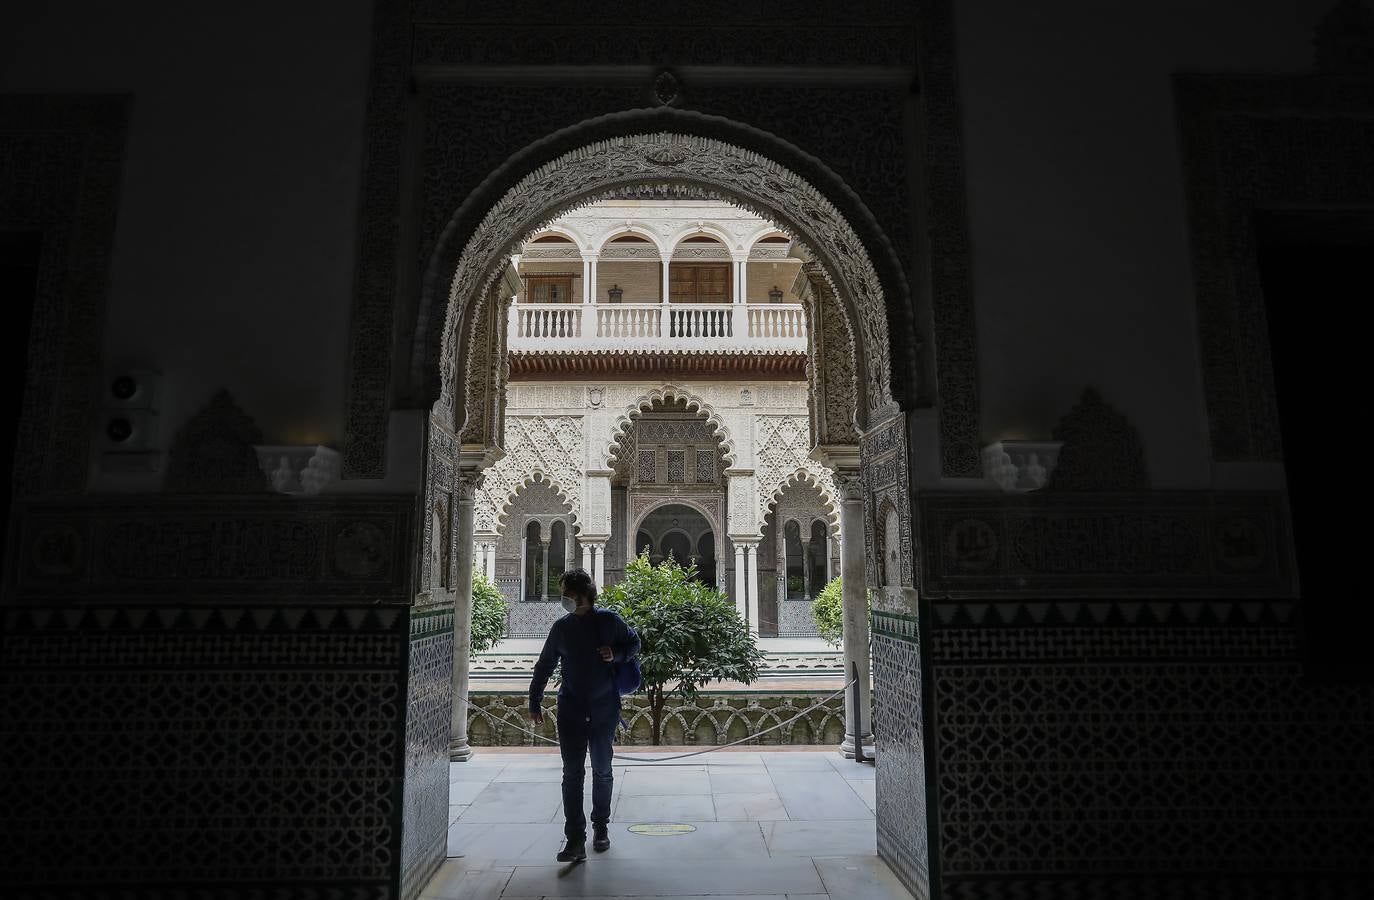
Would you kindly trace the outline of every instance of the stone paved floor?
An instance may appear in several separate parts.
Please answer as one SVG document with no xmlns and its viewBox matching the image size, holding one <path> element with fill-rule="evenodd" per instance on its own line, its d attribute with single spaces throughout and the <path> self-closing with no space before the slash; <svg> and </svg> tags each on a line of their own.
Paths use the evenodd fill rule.
<svg viewBox="0 0 1374 900">
<path fill-rule="evenodd" d="M 469 763 L 451 763 L 449 859 L 421 896 L 427 900 L 504 900 L 551 897 L 672 898 L 854 900 L 909 900 L 910 896 L 875 854 L 874 767 L 843 759 L 832 750 L 719 751 L 674 763 L 642 764 L 616 760 L 610 850 L 576 865 L 558 864 L 554 858 L 562 843 L 561 766 L 555 750 L 512 752 L 480 750 Z M 636 823 L 681 823 L 696 826 L 691 833 L 662 836 L 633 834 L 626 829 Z M 643 748 L 624 748 L 628 755 L 653 756 Z M 590 777 L 587 773 L 585 805 L 590 811 Z"/>
</svg>

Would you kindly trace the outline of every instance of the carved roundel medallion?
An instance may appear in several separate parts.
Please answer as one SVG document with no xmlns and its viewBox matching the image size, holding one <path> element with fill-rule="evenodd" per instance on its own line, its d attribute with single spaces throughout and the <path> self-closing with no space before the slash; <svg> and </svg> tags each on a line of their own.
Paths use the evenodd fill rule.
<svg viewBox="0 0 1374 900">
<path fill-rule="evenodd" d="M 386 568 L 389 549 L 385 533 L 375 523 L 364 521 L 353 521 L 341 528 L 336 537 L 334 547 L 334 567 L 342 574 L 349 577 L 367 577 L 379 574 Z"/>
<path fill-rule="evenodd" d="M 70 524 L 63 523 L 46 527 L 37 534 L 31 546 L 30 562 L 34 573 L 44 577 L 68 577 L 80 574 L 85 568 L 84 542 L 79 531 Z"/>
<path fill-rule="evenodd" d="M 680 85 L 677 79 L 671 72 L 664 70 L 658 74 L 653 83 L 653 91 L 655 100 L 661 105 L 672 105 L 678 100 L 680 93 Z"/>
<path fill-rule="evenodd" d="M 1254 571 L 1263 567 L 1268 559 L 1268 542 L 1262 529 L 1248 517 L 1232 517 L 1221 522 L 1216 531 L 1217 560 L 1223 569 L 1244 572 Z"/>
<path fill-rule="evenodd" d="M 996 532 L 985 520 L 971 518 L 960 521 L 951 528 L 948 536 L 946 549 L 949 559 L 955 568 L 969 571 L 981 571 L 991 568 L 998 558 L 999 542 Z"/>
</svg>

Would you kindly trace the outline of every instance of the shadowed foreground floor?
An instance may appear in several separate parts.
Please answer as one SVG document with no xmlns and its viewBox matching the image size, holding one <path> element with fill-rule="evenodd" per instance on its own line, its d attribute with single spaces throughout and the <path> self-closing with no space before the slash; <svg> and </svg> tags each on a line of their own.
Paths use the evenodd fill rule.
<svg viewBox="0 0 1374 900">
<path fill-rule="evenodd" d="M 430 900 L 508 900 L 545 897 L 696 898 L 908 900 L 910 896 L 875 855 L 874 767 L 841 758 L 833 749 L 792 748 L 785 750 L 716 752 L 672 763 L 644 764 L 616 761 L 609 850 L 575 866 L 560 865 L 553 859 L 562 842 L 561 765 L 555 750 L 480 750 L 468 763 L 451 763 L 449 859 L 421 896 Z M 630 825 L 670 822 L 694 827 L 689 833 L 647 836 L 629 831 Z M 646 748 L 624 748 L 627 755 L 654 756 Z M 588 771 L 586 807 L 590 810 L 590 775 Z"/>
</svg>

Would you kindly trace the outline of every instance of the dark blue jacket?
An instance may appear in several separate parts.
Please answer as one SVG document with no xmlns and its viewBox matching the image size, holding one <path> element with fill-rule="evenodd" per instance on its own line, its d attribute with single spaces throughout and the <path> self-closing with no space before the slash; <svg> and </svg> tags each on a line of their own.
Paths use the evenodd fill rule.
<svg viewBox="0 0 1374 900">
<path fill-rule="evenodd" d="M 556 666 L 561 662 L 561 683 L 558 694 L 559 708 L 575 706 L 585 709 L 604 706 L 620 707 L 620 697 L 612 678 L 611 663 L 604 661 L 597 652 L 598 646 L 609 645 L 612 649 L 614 662 L 621 662 L 637 656 L 640 650 L 640 640 L 634 630 L 615 611 L 593 607 L 584 617 L 569 612 L 554 622 L 535 666 L 529 692 L 529 705 L 532 712 L 539 709 L 545 687 Z"/>
</svg>

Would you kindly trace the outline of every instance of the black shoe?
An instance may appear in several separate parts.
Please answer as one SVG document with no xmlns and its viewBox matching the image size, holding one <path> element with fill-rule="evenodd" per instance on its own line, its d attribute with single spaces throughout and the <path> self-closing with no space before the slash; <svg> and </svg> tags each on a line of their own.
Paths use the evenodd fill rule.
<svg viewBox="0 0 1374 900">
<path fill-rule="evenodd" d="M 593 849 L 597 852 L 603 852 L 609 849 L 610 843 L 608 832 L 608 827 L 605 825 L 593 825 Z"/>
<path fill-rule="evenodd" d="M 586 859 L 585 840 L 574 842 L 568 841 L 562 850 L 559 851 L 556 858 L 560 862 L 574 862 Z"/>
</svg>

